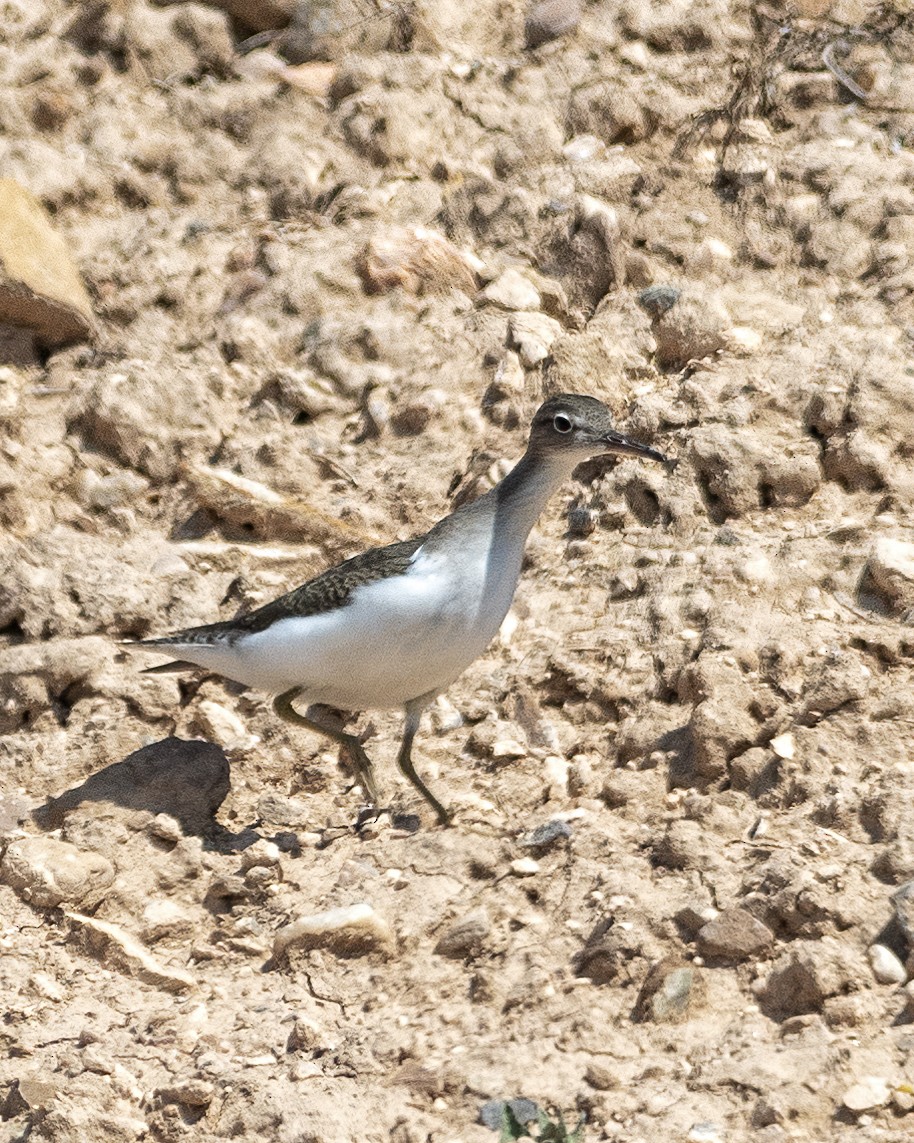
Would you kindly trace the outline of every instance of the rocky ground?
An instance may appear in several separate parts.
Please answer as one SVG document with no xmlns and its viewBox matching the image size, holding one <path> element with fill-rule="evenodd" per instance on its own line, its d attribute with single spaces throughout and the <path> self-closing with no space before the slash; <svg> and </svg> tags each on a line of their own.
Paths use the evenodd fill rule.
<svg viewBox="0 0 914 1143">
<path fill-rule="evenodd" d="M 488 1101 L 525 1097 L 584 1126 L 586 1140 L 907 1140 L 914 1131 L 914 634 L 914 16 L 907 0 L 773 3 L 552 2 L 314 0 L 295 9 L 283 0 L 159 6 L 142 0 L 7 0 L 0 8 L 0 178 L 0 313 L 16 322 L 0 335 L 0 953 L 0 1140 L 493 1141 Z M 393 810 L 356 832 L 361 795 L 334 749 L 274 718 L 265 697 L 213 680 L 139 673 L 158 658 L 126 653 L 118 642 L 236 614 L 373 542 L 411 536 L 492 483 L 522 451 L 525 421 L 543 394 L 565 389 L 602 397 L 628 431 L 679 459 L 675 469 L 609 460 L 584 465 L 533 533 L 524 579 L 499 640 L 433 708 L 416 746 L 417 765 L 458 813 L 444 830 L 393 769 L 398 719 L 375 715 L 369 745 Z"/>
</svg>

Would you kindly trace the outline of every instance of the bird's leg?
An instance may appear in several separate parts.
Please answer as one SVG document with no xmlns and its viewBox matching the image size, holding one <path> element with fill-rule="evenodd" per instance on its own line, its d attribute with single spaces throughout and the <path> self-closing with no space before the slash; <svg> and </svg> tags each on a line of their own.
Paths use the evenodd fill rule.
<svg viewBox="0 0 914 1143">
<path fill-rule="evenodd" d="M 440 823 L 444 825 L 450 824 L 451 816 L 448 810 L 442 805 L 418 776 L 411 760 L 411 750 L 414 737 L 419 727 L 422 713 L 429 701 L 434 695 L 420 697 L 406 704 L 406 715 L 402 740 L 397 759 L 397 766 L 434 810 Z"/>
<path fill-rule="evenodd" d="M 296 726 L 302 726 L 327 737 L 343 746 L 350 758 L 371 804 L 376 807 L 379 802 L 377 787 L 372 764 L 366 753 L 358 736 L 347 733 L 338 727 L 316 720 L 315 715 L 330 709 L 317 704 L 308 707 L 305 716 L 294 709 L 293 702 L 299 693 L 299 688 L 294 688 L 281 694 L 274 699 L 273 706 L 274 712 L 282 719 Z"/>
</svg>

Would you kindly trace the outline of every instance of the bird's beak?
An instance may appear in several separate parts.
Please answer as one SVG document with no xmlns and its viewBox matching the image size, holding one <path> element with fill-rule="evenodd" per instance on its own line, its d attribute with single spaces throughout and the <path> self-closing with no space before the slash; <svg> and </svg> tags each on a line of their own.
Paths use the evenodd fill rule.
<svg viewBox="0 0 914 1143">
<path fill-rule="evenodd" d="M 668 459 L 664 454 L 648 446 L 633 440 L 614 430 L 610 430 L 600 436 L 598 443 L 604 448 L 607 453 L 649 459 L 666 464 Z"/>
</svg>

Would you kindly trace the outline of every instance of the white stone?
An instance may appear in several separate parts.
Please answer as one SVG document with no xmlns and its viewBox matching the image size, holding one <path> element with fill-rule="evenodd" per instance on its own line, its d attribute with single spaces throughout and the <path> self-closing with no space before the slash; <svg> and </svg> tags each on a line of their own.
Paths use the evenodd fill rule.
<svg viewBox="0 0 914 1143">
<path fill-rule="evenodd" d="M 531 281 L 517 268 L 509 268 L 482 290 L 480 296 L 483 300 L 513 311 L 523 310 L 534 311 L 540 308 L 541 301 L 539 292 Z"/>
<path fill-rule="evenodd" d="M 535 876 L 540 870 L 539 864 L 535 859 L 528 857 L 522 857 L 511 862 L 510 867 L 511 871 L 515 876 L 522 877 Z"/>
<path fill-rule="evenodd" d="M 780 758 L 786 760 L 791 760 L 795 757 L 796 751 L 796 745 L 794 737 L 792 733 L 786 732 L 771 739 L 769 745 L 772 751 Z"/>
<path fill-rule="evenodd" d="M 259 737 L 248 732 L 244 724 L 237 715 L 226 707 L 211 700 L 202 700 L 197 707 L 197 717 L 205 734 L 227 749 L 250 749 L 260 741 Z"/>
<path fill-rule="evenodd" d="M 759 332 L 747 326 L 734 326 L 727 331 L 726 336 L 729 345 L 733 350 L 748 353 L 756 352 L 761 346 L 763 339 Z"/>
<path fill-rule="evenodd" d="M 852 1111 L 864 1111 L 887 1105 L 891 1097 L 891 1090 L 887 1081 L 883 1077 L 865 1076 L 847 1090 L 842 1097 L 843 1106 Z"/>
<path fill-rule="evenodd" d="M 562 332 L 562 327 L 557 320 L 539 312 L 512 313 L 508 327 L 508 339 L 511 346 L 517 349 L 521 365 L 527 369 L 533 368 L 548 356 L 552 345 Z"/>
<path fill-rule="evenodd" d="M 516 740 L 508 738 L 495 740 L 492 749 L 492 756 L 497 759 L 518 759 L 526 756 L 527 752 L 526 748 Z"/>
<path fill-rule="evenodd" d="M 367 903 L 360 903 L 304 917 L 280 928 L 274 937 L 273 952 L 274 958 L 281 958 L 291 947 L 300 947 L 305 950 L 324 946 L 341 955 L 357 955 L 373 951 L 393 952 L 394 934 L 387 922 Z"/>
<path fill-rule="evenodd" d="M 905 967 L 898 957 L 887 947 L 877 943 L 869 947 L 868 954 L 874 977 L 881 984 L 904 984 L 907 979 L 907 973 Z"/>
</svg>

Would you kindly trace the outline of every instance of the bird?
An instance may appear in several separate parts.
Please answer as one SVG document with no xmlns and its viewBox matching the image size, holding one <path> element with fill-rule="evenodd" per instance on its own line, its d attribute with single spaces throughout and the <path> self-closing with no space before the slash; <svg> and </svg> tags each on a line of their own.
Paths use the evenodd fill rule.
<svg viewBox="0 0 914 1143">
<path fill-rule="evenodd" d="M 333 739 L 347 751 L 372 808 L 378 808 L 379 798 L 373 767 L 359 736 L 346 732 L 338 713 L 402 709 L 405 715 L 397 762 L 399 769 L 446 826 L 452 815 L 418 775 L 411 755 L 423 711 L 482 654 L 500 629 L 516 592 L 527 538 L 550 498 L 584 460 L 607 454 L 668 463 L 664 454 L 617 431 L 607 405 L 590 395 L 560 394 L 547 398 L 533 415 L 524 456 L 493 489 L 441 519 L 423 535 L 362 552 L 262 606 L 230 620 L 197 626 L 129 645 L 176 656 L 178 661 L 150 668 L 153 673 L 198 668 L 274 696 L 272 709 L 282 720 Z"/>
</svg>

